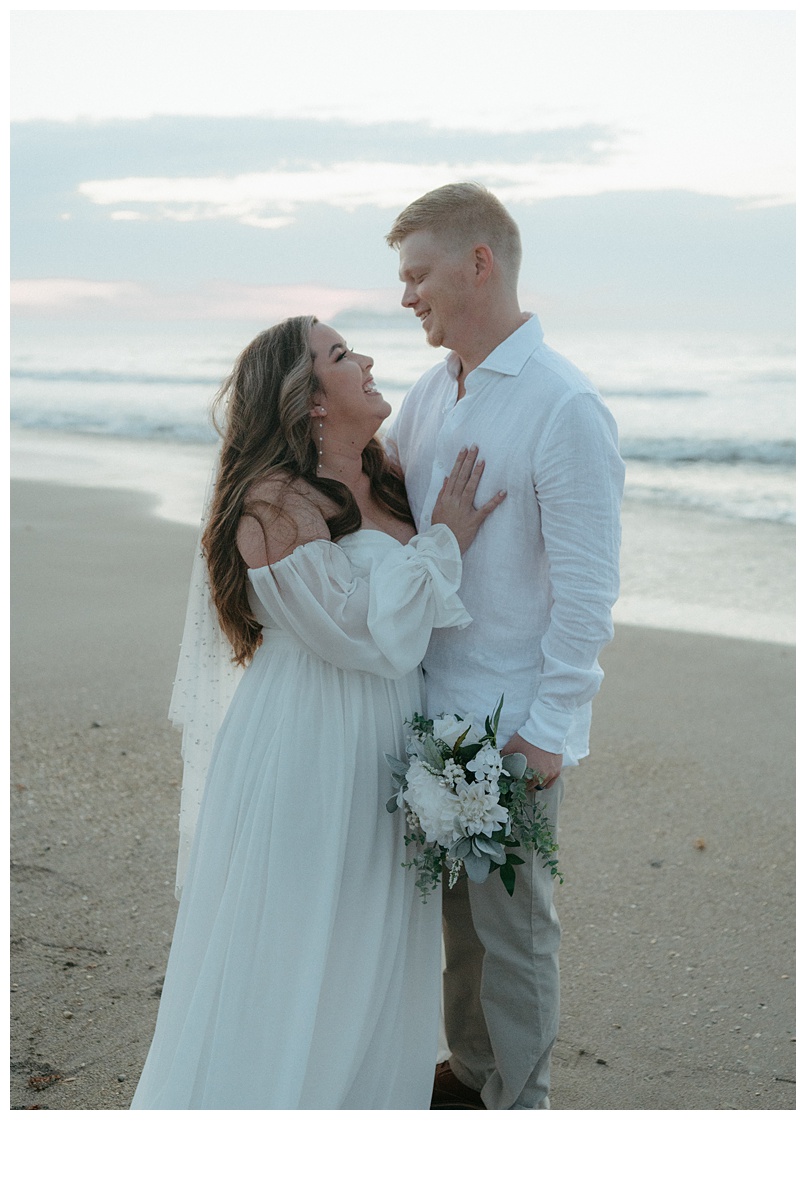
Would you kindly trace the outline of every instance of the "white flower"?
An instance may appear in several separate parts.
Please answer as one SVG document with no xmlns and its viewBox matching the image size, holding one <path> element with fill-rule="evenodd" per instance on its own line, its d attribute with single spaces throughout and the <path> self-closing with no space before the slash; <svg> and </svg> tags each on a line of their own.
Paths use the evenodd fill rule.
<svg viewBox="0 0 806 1200">
<path fill-rule="evenodd" d="M 494 791 L 488 789 L 482 781 L 458 788 L 455 799 L 455 807 L 457 831 L 459 835 L 465 834 L 470 836 L 481 833 L 490 836 L 508 822 L 508 811 L 498 803 L 499 795 L 497 786 Z"/>
<path fill-rule="evenodd" d="M 502 771 L 501 757 L 497 749 L 488 746 L 481 749 L 474 758 L 468 764 L 468 770 L 473 773 L 477 781 L 484 780 L 497 781 Z"/>
<path fill-rule="evenodd" d="M 406 775 L 406 786 L 405 798 L 407 803 L 417 816 L 427 840 L 447 847 L 455 840 L 454 827 L 454 814 L 450 804 L 451 794 L 443 781 L 432 773 L 420 760 L 415 759 L 411 764 Z"/>
<path fill-rule="evenodd" d="M 406 776 L 406 802 L 418 818 L 427 840 L 448 848 L 460 837 L 483 833 L 489 836 L 508 822 L 508 811 L 498 803 L 499 796 L 498 789 L 481 781 L 469 784 L 463 780 L 453 791 L 448 788 L 443 778 L 433 775 L 420 760 L 414 760 Z"/>
<path fill-rule="evenodd" d="M 446 782 L 447 787 L 454 791 L 460 786 L 464 786 L 467 782 L 467 778 L 465 770 L 463 766 L 450 758 L 445 764 L 442 775 Z"/>
<path fill-rule="evenodd" d="M 482 740 L 484 733 L 468 718 L 462 720 L 450 715 L 444 715 L 434 719 L 433 724 L 433 737 L 442 741 L 453 747 L 464 731 L 469 730 L 463 744 L 470 745 Z"/>
</svg>

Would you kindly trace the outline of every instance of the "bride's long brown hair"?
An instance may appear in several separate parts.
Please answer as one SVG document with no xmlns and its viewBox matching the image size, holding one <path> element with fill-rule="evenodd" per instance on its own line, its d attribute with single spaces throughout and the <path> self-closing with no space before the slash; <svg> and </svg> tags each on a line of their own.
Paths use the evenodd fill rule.
<svg viewBox="0 0 806 1200">
<path fill-rule="evenodd" d="M 312 437 L 311 412 L 319 386 L 310 347 L 310 332 L 317 319 L 311 316 L 293 317 L 259 334 L 240 355 L 213 402 L 213 420 L 223 439 L 220 462 L 209 518 L 202 541 L 219 621 L 233 648 L 233 662 L 247 665 L 261 641 L 261 626 L 252 613 L 248 603 L 246 566 L 235 543 L 239 522 L 245 514 L 256 516 L 264 527 L 271 518 L 271 505 L 251 503 L 249 494 L 254 485 L 267 478 L 288 480 L 303 479 L 328 499 L 335 510 L 326 520 L 333 541 L 362 527 L 360 511 L 350 489 L 337 481 L 317 477 L 318 454 Z M 374 437 L 362 453 L 363 469 L 369 478 L 373 497 L 393 516 L 412 522 L 403 481 L 393 469 L 380 443 Z"/>
</svg>

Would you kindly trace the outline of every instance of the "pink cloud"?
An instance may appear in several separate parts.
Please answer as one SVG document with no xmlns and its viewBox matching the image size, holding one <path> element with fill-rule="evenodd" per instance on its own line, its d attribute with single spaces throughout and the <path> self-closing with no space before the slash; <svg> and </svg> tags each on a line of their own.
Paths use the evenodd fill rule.
<svg viewBox="0 0 806 1200">
<path fill-rule="evenodd" d="M 272 322 L 298 313 L 312 313 L 327 321 L 342 309 L 350 308 L 384 312 L 398 309 L 400 289 L 357 289 L 335 288 L 313 283 L 309 284 L 262 286 L 223 281 L 210 282 L 188 291 L 166 292 L 138 283 L 122 281 L 62 279 L 16 280 L 11 283 L 11 314 L 35 316 L 109 316 L 157 319 L 195 318 L 204 319 L 240 319 Z"/>
</svg>

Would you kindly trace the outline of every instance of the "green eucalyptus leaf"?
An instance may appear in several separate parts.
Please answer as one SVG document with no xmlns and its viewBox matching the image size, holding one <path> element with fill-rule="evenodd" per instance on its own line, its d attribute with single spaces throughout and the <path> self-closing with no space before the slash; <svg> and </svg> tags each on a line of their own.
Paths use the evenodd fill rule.
<svg viewBox="0 0 806 1200">
<path fill-rule="evenodd" d="M 496 863 L 503 864 L 506 860 L 506 852 L 503 846 L 495 842 L 491 838 L 484 834 L 476 834 L 473 838 L 473 845 L 475 853 L 481 853 L 489 856 Z"/>
<path fill-rule="evenodd" d="M 517 752 L 502 757 L 502 767 L 514 780 L 519 781 L 524 775 L 527 769 L 527 761 L 526 756 L 521 753 Z"/>
<path fill-rule="evenodd" d="M 424 751 L 425 757 L 429 765 L 440 771 L 444 770 L 445 762 L 437 747 L 436 743 L 430 734 L 425 737 L 424 744 Z"/>
<path fill-rule="evenodd" d="M 486 856 L 479 857 L 471 853 L 464 858 L 464 864 L 469 878 L 472 882 L 479 883 L 483 883 L 487 878 L 491 869 L 490 859 Z"/>
<path fill-rule="evenodd" d="M 470 853 L 472 849 L 472 843 L 470 837 L 463 837 L 456 840 L 449 849 L 448 856 L 455 859 L 464 859 L 466 855 Z"/>
<path fill-rule="evenodd" d="M 394 774 L 405 776 L 409 768 L 410 764 L 386 752 L 385 757 L 387 763 Z"/>
</svg>

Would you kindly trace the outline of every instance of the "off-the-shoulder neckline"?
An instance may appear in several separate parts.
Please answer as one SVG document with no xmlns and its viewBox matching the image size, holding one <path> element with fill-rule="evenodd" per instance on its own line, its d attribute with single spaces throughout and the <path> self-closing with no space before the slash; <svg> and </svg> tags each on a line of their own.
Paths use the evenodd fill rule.
<svg viewBox="0 0 806 1200">
<path fill-rule="evenodd" d="M 398 545 L 405 545 L 409 543 L 403 543 L 392 535 L 382 530 L 371 527 L 363 527 L 343 536 L 340 540 L 344 542 L 345 538 L 368 534 L 377 534 L 387 539 L 397 542 Z"/>
<path fill-rule="evenodd" d="M 309 542 L 304 543 L 282 559 L 276 560 L 275 566 L 289 558 L 305 546 L 311 546 L 321 542 L 327 545 L 339 545 L 346 540 L 361 535 L 374 534 L 391 541 L 402 547 L 409 543 L 401 543 L 398 539 L 382 530 L 373 528 L 362 528 L 344 535 L 336 542 L 332 542 L 327 539 L 313 539 Z M 251 575 L 263 571 L 270 570 L 269 564 L 256 568 L 247 568 L 247 573 Z"/>
</svg>

